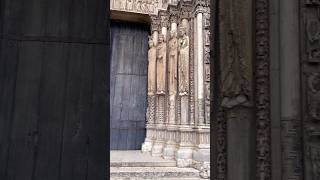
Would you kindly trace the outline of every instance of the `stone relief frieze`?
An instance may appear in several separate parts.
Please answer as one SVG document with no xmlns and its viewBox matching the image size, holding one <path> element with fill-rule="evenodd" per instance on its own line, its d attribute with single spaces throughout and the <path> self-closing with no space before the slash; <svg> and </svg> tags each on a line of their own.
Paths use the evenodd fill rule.
<svg viewBox="0 0 320 180">
<path fill-rule="evenodd" d="M 158 10 L 166 8 L 168 4 L 167 0 L 112 0 L 110 1 L 111 5 L 111 10 L 123 11 L 136 13 L 145 14 L 157 14 Z"/>
</svg>

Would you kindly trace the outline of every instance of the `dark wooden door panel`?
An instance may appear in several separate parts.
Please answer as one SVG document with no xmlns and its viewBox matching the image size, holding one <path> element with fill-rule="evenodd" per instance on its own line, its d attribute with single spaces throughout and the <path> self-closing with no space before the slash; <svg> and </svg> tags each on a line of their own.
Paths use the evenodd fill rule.
<svg viewBox="0 0 320 180">
<path fill-rule="evenodd" d="M 147 27 L 140 25 L 134 25 L 126 23 L 118 23 L 111 23 L 112 38 L 111 79 L 111 92 L 110 96 L 111 102 L 111 122 L 110 126 L 111 130 L 111 138 L 110 145 L 111 149 L 124 150 L 129 150 L 140 149 L 141 145 L 143 142 L 145 135 L 146 106 L 147 72 L 147 56 L 148 44 L 147 46 L 148 31 Z"/>
<path fill-rule="evenodd" d="M 110 62 L 108 61 L 109 31 L 106 19 L 108 17 L 109 3 L 103 0 L 75 0 L 32 0 L 28 1 L 18 0 L 0 0 L 0 180 L 85 180 L 107 179 L 108 145 L 109 96 L 108 83 L 110 74 L 108 66 Z"/>
</svg>

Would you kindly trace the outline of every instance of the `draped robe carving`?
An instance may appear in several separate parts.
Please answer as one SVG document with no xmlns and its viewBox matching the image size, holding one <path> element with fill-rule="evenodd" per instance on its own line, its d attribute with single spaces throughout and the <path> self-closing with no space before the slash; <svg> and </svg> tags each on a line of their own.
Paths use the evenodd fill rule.
<svg viewBox="0 0 320 180">
<path fill-rule="evenodd" d="M 166 77 L 165 72 L 166 74 L 166 43 L 164 42 L 164 38 L 162 34 L 159 37 L 159 42 L 157 56 L 157 93 L 160 94 L 165 94 L 166 80 L 165 82 Z"/>
<path fill-rule="evenodd" d="M 154 42 L 150 36 L 149 40 L 149 44 L 148 59 L 148 94 L 151 95 L 156 91 L 156 48 Z"/>
<path fill-rule="evenodd" d="M 177 92 L 177 64 L 178 50 L 177 33 L 173 31 L 171 33 L 171 37 L 169 41 L 169 94 L 171 95 L 175 95 Z"/>
<path fill-rule="evenodd" d="M 189 37 L 187 36 L 185 28 L 181 28 L 180 30 L 181 36 L 180 34 L 179 45 L 179 60 L 178 64 L 179 74 L 179 94 L 182 95 L 187 95 L 189 91 Z"/>
</svg>

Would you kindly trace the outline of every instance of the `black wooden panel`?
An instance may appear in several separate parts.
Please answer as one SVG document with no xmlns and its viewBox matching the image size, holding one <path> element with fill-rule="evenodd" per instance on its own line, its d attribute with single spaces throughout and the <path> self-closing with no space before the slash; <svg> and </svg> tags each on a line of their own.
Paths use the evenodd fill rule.
<svg viewBox="0 0 320 180">
<path fill-rule="evenodd" d="M 148 31 L 147 27 L 143 25 L 134 25 L 126 23 L 115 22 L 111 24 L 112 37 L 111 80 L 111 92 L 110 96 L 111 104 L 111 139 L 110 143 L 111 149 L 126 150 L 140 149 L 144 139 L 145 135 L 146 94 L 147 84 L 147 56 L 148 44 L 147 46 Z"/>
<path fill-rule="evenodd" d="M 48 0 L 30 0 L 26 1 L 20 0 L 5 0 L 4 4 L 6 13 L 5 24 L 3 31 L 3 35 L 12 38 L 24 39 L 25 38 L 42 38 L 44 42 L 48 39 L 63 39 L 63 41 L 76 41 L 85 40 L 94 42 L 105 43 L 106 37 L 107 22 L 106 19 L 107 15 L 106 12 L 106 8 L 109 2 L 96 0 L 92 1 L 84 0 L 54 0 L 56 1 Z"/>
<path fill-rule="evenodd" d="M 83 179 L 90 180 L 107 179 L 108 148 L 109 94 L 109 49 L 109 34 L 107 17 L 108 1 L 93 0 L 89 1 L 61 0 L 54 1 L 48 0 L 0 0 L 0 113 L 0 180 L 58 180 Z"/>
</svg>

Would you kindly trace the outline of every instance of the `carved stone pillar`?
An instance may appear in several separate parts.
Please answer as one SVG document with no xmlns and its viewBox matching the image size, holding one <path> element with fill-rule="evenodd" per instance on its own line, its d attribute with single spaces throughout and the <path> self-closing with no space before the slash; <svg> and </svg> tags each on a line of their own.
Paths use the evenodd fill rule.
<svg viewBox="0 0 320 180">
<path fill-rule="evenodd" d="M 158 32 L 157 30 L 158 28 L 156 19 L 152 19 L 154 20 L 152 23 L 151 29 L 152 33 L 152 37 L 149 37 L 149 46 L 150 48 L 148 52 L 148 101 L 147 114 L 146 135 L 145 141 L 142 145 L 142 152 L 150 152 L 152 149 L 153 144 L 156 138 L 156 131 L 155 127 L 156 119 L 156 87 L 157 89 L 156 82 L 156 72 L 157 54 Z"/>
<path fill-rule="evenodd" d="M 205 8 L 206 4 L 202 1 L 198 1 L 196 5 L 195 14 L 196 23 L 195 24 L 197 34 L 196 43 L 196 50 L 197 66 L 196 70 L 197 78 L 197 105 L 198 109 L 197 114 L 196 139 L 195 150 L 193 156 L 194 164 L 197 169 L 201 170 L 205 165 L 210 167 L 210 124 L 205 122 L 205 106 L 204 102 L 210 102 L 210 93 L 209 89 L 210 81 L 210 68 L 208 73 L 208 70 L 204 71 L 204 67 L 211 67 L 207 58 L 204 64 L 204 55 L 208 56 L 207 52 L 203 50 L 210 48 L 210 41 L 204 41 L 209 34 L 209 26 L 205 24 L 206 19 L 209 13 L 209 7 Z M 207 104 L 206 108 L 210 108 L 210 104 Z M 204 14 L 206 15 L 204 19 Z M 206 86 L 206 91 L 204 90 Z"/>
<path fill-rule="evenodd" d="M 169 72 L 168 73 L 168 80 L 169 78 L 168 87 L 169 91 L 168 120 L 166 132 L 166 144 L 163 153 L 163 157 L 166 159 L 173 159 L 177 148 L 176 140 L 177 130 L 178 127 L 176 123 L 176 109 L 177 103 L 176 105 L 177 99 L 177 82 L 178 76 L 177 72 L 178 50 L 177 27 L 177 22 L 176 24 L 177 19 L 176 15 L 172 15 L 170 21 L 171 19 L 171 24 L 169 44 L 169 55 L 168 59 L 169 63 L 168 68 Z"/>
<path fill-rule="evenodd" d="M 204 114 L 204 75 L 203 52 L 203 13 L 202 8 L 204 8 L 200 6 L 196 13 L 197 25 L 197 67 L 198 87 L 198 95 L 197 99 L 198 103 L 198 125 L 204 125 L 205 121 Z"/>
<path fill-rule="evenodd" d="M 189 22 L 187 18 L 183 18 L 180 25 L 179 32 L 180 30 L 179 45 L 179 53 L 178 68 L 179 90 L 179 94 L 181 101 L 181 122 L 179 130 L 180 130 L 180 140 L 179 149 L 176 156 L 177 162 L 177 167 L 187 167 L 192 165 L 192 159 L 193 147 L 192 140 L 194 137 L 193 129 L 189 126 L 189 66 L 190 54 L 189 56 L 190 48 L 190 41 L 188 31 L 189 33 Z"/>
<path fill-rule="evenodd" d="M 167 60 L 166 56 L 167 52 L 165 39 L 163 34 L 159 34 L 159 40 L 157 50 L 157 71 L 156 69 L 157 77 L 157 108 L 156 123 L 156 127 L 157 131 L 156 140 L 152 149 L 152 156 L 161 156 L 163 152 L 163 149 L 165 141 L 165 132 L 166 106 L 166 84 L 167 80 L 166 79 L 166 68 Z"/>
</svg>

